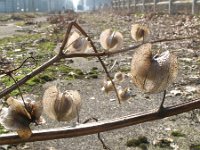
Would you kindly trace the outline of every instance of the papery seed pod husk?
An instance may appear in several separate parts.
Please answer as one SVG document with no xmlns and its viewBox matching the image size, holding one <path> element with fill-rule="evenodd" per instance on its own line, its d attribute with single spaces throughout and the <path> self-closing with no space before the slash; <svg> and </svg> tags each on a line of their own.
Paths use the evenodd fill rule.
<svg viewBox="0 0 200 150">
<path fill-rule="evenodd" d="M 118 91 L 118 93 L 120 101 L 125 101 L 131 98 L 131 97 L 130 93 L 129 88 L 124 88 L 126 89 L 119 88 Z"/>
<path fill-rule="evenodd" d="M 123 73 L 119 71 L 120 72 L 116 72 L 114 76 L 114 80 L 112 81 L 117 82 L 122 82 L 124 79 L 125 78 Z"/>
<path fill-rule="evenodd" d="M 7 102 L 9 106 L 8 108 L 3 108 L 0 115 L 0 122 L 6 129 L 16 131 L 20 137 L 20 138 L 24 139 L 28 139 L 32 134 L 32 132 L 29 126 L 30 124 L 30 123 L 34 122 L 34 123 L 41 119 L 42 106 L 40 105 L 38 105 L 38 103 L 34 101 L 29 102 L 25 102 L 27 108 L 30 112 L 27 111 L 25 107 L 23 102 L 20 100 L 15 99 L 11 97 L 7 99 Z"/>
<path fill-rule="evenodd" d="M 107 29 L 103 31 L 100 36 L 100 43 L 103 48 L 110 51 L 114 51 L 118 49 L 121 49 L 123 45 L 123 37 L 121 33 L 116 31 L 112 32 L 114 31 L 111 31 L 111 29 Z"/>
<path fill-rule="evenodd" d="M 109 80 L 106 79 L 108 78 L 104 78 L 103 82 L 103 86 L 101 90 L 107 93 L 108 93 L 112 91 L 114 91 L 114 87 L 111 81 Z"/>
<path fill-rule="evenodd" d="M 132 38 L 136 41 L 141 41 L 148 36 L 150 32 L 148 28 L 142 25 L 138 24 L 134 24 L 133 26 L 132 24 L 131 30 L 131 34 Z"/>
<path fill-rule="evenodd" d="M 168 51 L 163 52 L 159 55 L 153 56 L 151 49 L 152 45 L 150 44 L 144 44 L 137 49 L 133 55 L 131 66 L 131 70 L 132 80 L 135 85 L 144 91 L 148 93 L 158 93 L 163 91 L 175 80 L 178 73 L 178 66 L 177 57 L 173 54 L 172 54 Z"/>
<path fill-rule="evenodd" d="M 80 36 L 80 34 L 76 32 L 72 32 L 74 33 L 69 37 L 67 44 L 67 51 L 73 53 L 71 52 L 75 53 L 79 52 L 83 52 L 90 46 L 89 41 L 85 38 Z"/>
<path fill-rule="evenodd" d="M 80 95 L 78 91 L 68 90 L 63 93 L 60 92 L 56 86 L 50 86 L 45 92 L 43 98 L 43 102 L 44 112 L 51 118 L 55 120 L 62 121 L 70 121 L 76 117 L 77 113 L 80 109 L 81 103 L 81 99 Z"/>
</svg>

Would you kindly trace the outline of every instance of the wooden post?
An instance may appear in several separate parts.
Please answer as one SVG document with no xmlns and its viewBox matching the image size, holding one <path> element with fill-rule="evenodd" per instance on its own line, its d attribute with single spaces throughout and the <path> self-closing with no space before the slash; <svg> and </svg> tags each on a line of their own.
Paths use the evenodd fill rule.
<svg viewBox="0 0 200 150">
<path fill-rule="evenodd" d="M 143 13 L 145 12 L 145 0 L 142 1 Z"/>
<path fill-rule="evenodd" d="M 136 0 L 134 0 L 134 9 L 136 9 Z"/>
<path fill-rule="evenodd" d="M 157 1 L 159 0 L 154 0 L 154 12 L 156 12 Z"/>
<path fill-rule="evenodd" d="M 123 3 L 122 8 L 124 9 L 126 6 L 126 0 L 123 0 Z"/>
<path fill-rule="evenodd" d="M 128 11 L 130 14 L 130 0 L 128 0 Z"/>
<path fill-rule="evenodd" d="M 125 0 L 121 0 L 122 2 L 121 7 L 122 9 L 125 8 Z"/>
<path fill-rule="evenodd" d="M 168 10 L 170 15 L 171 14 L 174 12 L 172 12 L 173 8 L 173 0 L 169 0 L 169 10 Z"/>
<path fill-rule="evenodd" d="M 196 0 L 192 0 L 192 14 L 195 14 L 196 12 Z"/>
</svg>

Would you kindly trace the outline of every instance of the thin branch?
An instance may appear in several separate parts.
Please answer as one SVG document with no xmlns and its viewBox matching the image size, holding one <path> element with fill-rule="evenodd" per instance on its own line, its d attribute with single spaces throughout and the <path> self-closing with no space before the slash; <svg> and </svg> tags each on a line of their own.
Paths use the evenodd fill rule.
<svg viewBox="0 0 200 150">
<path fill-rule="evenodd" d="M 101 143 L 104 149 L 109 150 L 111 150 L 104 142 L 102 138 L 101 137 L 100 133 L 96 133 L 98 134 L 98 139 Z M 83 122 L 83 124 L 89 123 L 88 122 L 93 120 L 97 122 L 98 122 L 98 119 L 93 117 L 94 118 L 90 118 Z"/>
<path fill-rule="evenodd" d="M 41 129 L 37 131 L 33 131 L 32 135 L 29 139 L 25 140 L 21 139 L 17 134 L 4 134 L 0 135 L 0 145 L 9 144 L 14 144 L 28 142 L 41 141 L 59 139 L 64 138 L 68 138 L 81 136 L 94 134 L 108 131 L 121 128 L 130 126 L 142 123 L 161 119 L 175 115 L 179 114 L 196 109 L 200 109 L 200 99 L 180 104 L 173 106 L 167 107 L 160 113 L 159 111 L 155 110 L 151 110 L 145 113 L 131 114 L 133 115 L 124 116 L 122 117 L 109 120 L 101 121 L 93 123 L 83 124 L 80 125 L 72 128 L 72 127 L 55 128 L 49 129 Z"/>
<path fill-rule="evenodd" d="M 26 58 L 21 64 L 20 66 L 8 72 L 13 72 L 18 70 L 25 64 L 28 59 L 33 59 L 35 62 L 35 58 L 33 56 L 29 56 L 31 57 Z"/>
<path fill-rule="evenodd" d="M 73 22 L 69 23 L 69 24 L 67 28 L 67 31 L 66 31 L 64 39 L 60 48 L 59 54 L 60 53 L 64 54 L 63 51 L 65 47 L 65 45 L 66 45 L 69 38 L 70 33 L 72 29 L 74 22 Z"/>
<path fill-rule="evenodd" d="M 20 69 L 26 62 L 27 60 L 31 58 L 32 59 L 35 61 L 34 57 L 32 56 L 31 56 L 27 58 L 20 64 L 21 65 L 16 68 L 12 70 L 5 71 L 2 69 L 0 69 L 1 72 L 0 75 L 3 74 L 7 74 L 5 75 L 11 74 L 16 71 Z"/>
<path fill-rule="evenodd" d="M 22 100 L 25 108 L 28 113 L 30 114 L 30 110 L 28 108 L 26 104 L 23 96 L 20 88 L 17 82 L 11 73 L 7 75 L 11 76 L 10 77 L 14 82 L 17 87 L 18 90 L 20 94 Z"/>
</svg>

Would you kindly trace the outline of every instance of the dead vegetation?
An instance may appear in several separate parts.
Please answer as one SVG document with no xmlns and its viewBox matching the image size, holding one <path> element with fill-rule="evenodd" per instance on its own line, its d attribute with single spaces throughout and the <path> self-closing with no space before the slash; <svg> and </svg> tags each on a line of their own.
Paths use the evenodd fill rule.
<svg viewBox="0 0 200 150">
<path fill-rule="evenodd" d="M 125 35 L 124 42 L 128 45 L 134 44 L 136 43 L 130 40 L 130 24 L 135 22 L 147 25 L 151 30 L 151 39 L 173 38 L 199 35 L 199 29 L 200 21 L 198 16 L 192 16 L 182 15 L 172 16 L 161 14 L 153 14 L 150 18 L 142 14 L 134 14 L 129 16 L 113 15 L 115 14 L 105 16 L 105 14 L 100 15 L 98 14 L 94 14 L 90 16 L 87 14 L 82 14 L 79 18 L 88 24 L 83 24 L 86 31 L 88 31 L 92 38 L 97 39 L 101 31 L 107 27 L 110 26 L 117 30 L 122 31 L 123 35 Z M 182 41 L 165 42 L 152 45 L 155 49 L 163 51 L 168 49 L 176 54 L 178 57 L 180 67 L 178 79 L 169 90 L 167 96 L 168 104 L 176 104 L 179 102 L 194 100 L 199 97 L 199 75 L 200 53 L 199 48 L 200 40 L 195 38 Z M 145 127 L 143 133 L 150 140 L 140 143 L 136 145 L 142 148 L 148 147 L 150 149 L 159 149 L 160 147 L 177 148 L 177 146 L 183 149 L 198 147 L 198 139 L 194 137 L 191 142 L 189 140 L 195 133 L 194 131 L 198 129 L 197 125 L 199 121 L 199 113 L 198 110 L 193 113 L 195 121 L 190 117 L 191 113 L 170 119 L 166 120 L 163 126 L 157 126 L 156 123 L 151 127 L 156 129 L 150 133 L 145 133 L 152 128 L 144 124 L 141 128 Z M 125 106 L 129 111 L 123 113 L 125 114 L 130 112 L 133 108 L 135 113 L 140 110 L 140 106 L 145 110 L 146 106 L 152 107 L 157 106 L 154 97 L 152 100 L 151 96 L 143 95 L 134 88 L 133 100 L 130 100 L 130 106 Z M 116 59 L 118 65 L 114 67 L 114 71 L 118 70 L 130 71 L 130 60 L 132 56 L 132 52 L 129 52 L 123 56 L 106 57 L 103 59 L 107 67 Z M 38 51 L 35 51 L 40 59 L 46 60 L 45 57 L 56 54 L 53 51 L 56 44 L 52 37 L 48 39 L 31 46 L 33 48 L 38 45 L 46 43 L 44 46 L 39 47 Z M 117 148 L 115 142 L 112 141 L 113 136 L 108 134 L 106 138 L 112 147 L 117 149 L 124 149 L 125 148 L 126 139 L 130 136 L 135 133 L 135 129 L 131 129 L 132 133 L 127 133 L 130 131 L 123 132 L 128 135 L 123 137 L 123 143 Z M 61 26 L 69 23 L 67 19 L 63 15 L 62 17 L 58 16 L 53 16 L 57 19 L 52 19 L 55 23 L 62 27 L 58 29 L 58 36 L 62 36 L 64 27 Z M 179 140 L 175 138 L 171 139 L 171 133 L 174 128 L 184 128 L 183 132 L 186 136 Z M 7 43 L 3 43 L 2 45 L 1 51 L 5 53 L 5 58 L 12 57 L 15 59 L 21 59 L 14 56 L 17 54 L 8 53 L 4 48 L 8 46 Z M 110 115 L 108 118 L 107 114 L 96 112 L 98 117 L 102 119 L 116 117 L 119 110 L 116 110 L 115 115 Z M 96 80 L 93 86 L 102 79 L 102 71 L 98 68 L 95 74 L 98 80 Z M 45 83 L 52 80 L 47 80 L 53 76 L 48 70 L 45 79 Z M 50 45 L 49 49 L 45 50 L 53 54 L 48 54 L 41 50 L 43 48 Z M 93 144 L 88 144 L 91 149 L 98 149 L 99 147 Z M 91 108 L 86 106 L 84 107 L 92 114 L 95 108 Z M 99 96 L 94 95 L 94 99 L 98 99 L 99 106 L 102 92 Z M 119 142 L 122 135 L 118 134 L 115 138 Z M 7 60 L 2 58 L 1 62 L 7 66 Z M 23 48 L 19 51 L 15 51 L 19 53 L 27 52 Z M 76 66 L 76 63 L 73 59 L 72 62 L 66 62 L 68 63 Z M 115 106 L 110 99 L 108 106 Z M 80 90 L 85 87 L 84 82 L 80 85 Z M 192 119 L 193 124 L 189 128 L 187 127 Z M 73 89 L 77 86 L 74 80 L 72 87 Z M 46 33 L 46 28 L 39 35 Z M 88 102 L 87 105 L 93 106 L 92 102 Z M 104 97 L 105 101 L 108 101 L 109 97 Z M 3 84 L 7 83 L 9 80 L 4 80 Z M 98 87 L 95 87 L 95 92 L 98 92 Z M 170 129 L 163 130 L 168 125 Z M 138 135 L 138 139 L 134 139 L 134 142 L 141 138 Z M 106 104 L 101 107 L 107 109 Z M 94 43 L 99 46 L 98 40 Z M 63 79 L 64 74 L 58 78 Z M 55 65 L 54 71 L 59 65 Z M 27 72 L 24 68 L 21 72 Z M 140 131 L 137 131 L 136 135 L 140 134 Z M 19 41 L 16 41 L 12 44 L 19 43 Z M 56 145 L 55 148 L 62 148 Z M 37 35 L 32 32 L 32 36 Z M 34 63 L 30 65 L 34 68 Z M 82 68 L 78 68 L 84 73 Z M 91 81 L 86 79 L 86 83 Z M 28 42 L 28 47 L 30 44 L 32 42 Z M 187 142 L 187 144 L 182 144 L 183 142 Z M 73 69 L 72 73 L 76 73 Z M 88 97 L 86 93 L 84 97 Z M 115 97 L 113 101 L 117 101 Z M 161 134 L 156 130 L 160 130 Z M 183 120 L 187 125 L 184 125 Z M 192 129 L 194 132 L 190 133 Z M 85 110 L 84 113 L 88 114 Z M 87 65 L 82 67 L 88 67 Z M 57 69 L 61 71 L 61 68 Z M 51 79 L 55 81 L 55 78 Z M 101 110 L 96 108 L 97 110 L 101 111 Z M 159 138 L 160 135 L 163 138 Z M 12 47 L 10 51 L 14 48 Z M 36 40 L 38 40 L 37 36 Z M 57 80 L 58 76 L 56 76 Z M 86 118 L 84 114 L 84 118 Z"/>
</svg>

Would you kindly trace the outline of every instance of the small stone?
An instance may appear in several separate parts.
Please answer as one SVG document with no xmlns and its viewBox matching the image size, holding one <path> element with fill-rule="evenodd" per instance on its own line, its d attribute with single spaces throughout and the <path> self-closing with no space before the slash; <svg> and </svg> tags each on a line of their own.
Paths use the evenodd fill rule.
<svg viewBox="0 0 200 150">
<path fill-rule="evenodd" d="M 95 100 L 97 98 L 93 97 L 88 98 L 91 100 Z"/>
<path fill-rule="evenodd" d="M 170 93 L 171 94 L 174 96 L 178 96 L 182 95 L 182 91 L 180 90 L 171 90 Z"/>
<path fill-rule="evenodd" d="M 112 102 L 117 100 L 116 99 L 112 98 L 114 99 L 108 99 Z"/>
<path fill-rule="evenodd" d="M 193 86 L 186 86 L 185 89 L 186 92 L 192 93 L 196 93 L 198 90 L 198 88 Z"/>
</svg>

